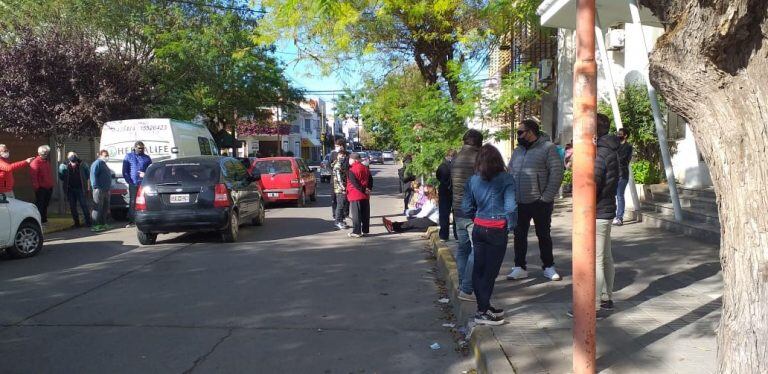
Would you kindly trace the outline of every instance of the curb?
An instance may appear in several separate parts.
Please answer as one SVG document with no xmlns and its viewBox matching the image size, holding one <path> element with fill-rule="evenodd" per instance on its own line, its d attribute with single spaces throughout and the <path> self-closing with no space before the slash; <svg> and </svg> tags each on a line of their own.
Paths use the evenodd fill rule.
<svg viewBox="0 0 768 374">
<path fill-rule="evenodd" d="M 429 241 L 429 246 L 437 260 L 439 276 L 445 281 L 454 314 L 460 325 L 466 325 L 467 321 L 475 314 L 475 303 L 463 302 L 458 299 L 458 276 L 455 259 L 452 251 L 439 240 L 437 227 L 432 227 L 427 230 L 426 235 Z M 515 373 L 514 368 L 504 352 L 499 341 L 495 336 L 491 327 L 487 326 L 476 326 L 471 333 L 470 346 L 478 372 L 491 374 L 498 373 Z"/>
</svg>

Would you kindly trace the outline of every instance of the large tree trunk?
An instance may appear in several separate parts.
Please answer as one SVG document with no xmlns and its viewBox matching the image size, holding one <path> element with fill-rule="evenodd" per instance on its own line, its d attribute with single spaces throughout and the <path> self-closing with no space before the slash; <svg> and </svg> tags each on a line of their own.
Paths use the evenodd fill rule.
<svg viewBox="0 0 768 374">
<path fill-rule="evenodd" d="M 768 373 L 768 215 L 765 210 L 768 205 L 768 45 L 767 0 L 640 0 L 664 22 L 668 31 L 658 42 L 651 58 L 650 74 L 652 82 L 663 95 L 670 108 L 688 120 L 710 170 L 717 194 L 721 227 L 721 257 L 724 279 L 723 312 L 718 334 L 718 370 L 723 373 Z"/>
</svg>

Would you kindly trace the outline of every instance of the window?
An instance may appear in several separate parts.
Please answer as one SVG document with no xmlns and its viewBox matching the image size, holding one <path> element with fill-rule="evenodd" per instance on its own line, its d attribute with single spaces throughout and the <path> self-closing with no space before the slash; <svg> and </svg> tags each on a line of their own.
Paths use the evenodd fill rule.
<svg viewBox="0 0 768 374">
<path fill-rule="evenodd" d="M 248 184 L 247 178 L 248 172 L 241 162 L 227 157 L 221 164 L 221 171 L 226 184 L 231 188 L 241 188 Z"/>
<path fill-rule="evenodd" d="M 218 178 L 215 168 L 215 166 L 202 164 L 193 163 L 167 164 L 167 163 L 150 168 L 147 174 L 146 180 L 156 184 L 210 184 L 215 183 Z"/>
<path fill-rule="evenodd" d="M 202 137 L 198 137 L 198 141 L 201 155 L 214 155 L 213 150 L 209 141 L 209 139 Z"/>
<path fill-rule="evenodd" d="M 304 128 L 305 132 L 309 132 L 308 133 L 312 131 L 311 128 L 311 119 L 305 119 L 304 122 Z"/>
<path fill-rule="evenodd" d="M 256 168 L 263 174 L 293 174 L 293 170 L 291 162 L 287 160 L 263 160 L 265 161 L 258 160 L 256 163 Z"/>
</svg>

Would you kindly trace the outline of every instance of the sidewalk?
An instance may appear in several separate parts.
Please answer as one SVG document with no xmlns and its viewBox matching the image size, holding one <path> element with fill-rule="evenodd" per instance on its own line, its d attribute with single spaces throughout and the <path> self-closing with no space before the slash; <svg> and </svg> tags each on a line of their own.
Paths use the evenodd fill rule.
<svg viewBox="0 0 768 374">
<path fill-rule="evenodd" d="M 612 227 L 613 251 L 616 266 L 615 299 L 616 309 L 610 317 L 597 323 L 597 370 L 604 373 L 653 372 L 698 374 L 714 372 L 716 355 L 716 332 L 721 310 L 722 281 L 717 247 L 679 235 L 629 222 L 621 227 Z M 505 276 L 513 266 L 513 248 L 511 242 L 494 291 L 494 304 L 506 310 L 506 324 L 485 331 L 480 335 L 495 337 L 498 344 L 475 344 L 474 349 L 478 355 L 478 367 L 492 367 L 511 363 L 517 373 L 572 373 L 572 320 L 565 315 L 572 301 L 571 274 L 571 225 L 570 199 L 557 203 L 552 226 L 556 265 L 564 281 L 551 282 L 542 277 L 537 240 L 532 227 L 530 231 L 528 261 L 530 278 L 519 281 L 508 281 Z M 475 304 L 466 302 L 456 306 L 462 323 L 466 323 Z M 443 269 L 453 270 L 451 277 L 455 279 L 455 267 L 452 256 L 438 256 Z M 490 362 L 486 356 L 498 356 L 499 345 L 510 362 Z M 455 253 L 456 242 L 451 240 L 443 253 Z"/>
</svg>

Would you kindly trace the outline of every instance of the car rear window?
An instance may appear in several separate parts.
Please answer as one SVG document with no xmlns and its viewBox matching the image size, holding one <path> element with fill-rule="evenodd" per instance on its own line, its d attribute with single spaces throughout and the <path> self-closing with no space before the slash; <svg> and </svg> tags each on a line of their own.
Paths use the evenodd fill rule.
<svg viewBox="0 0 768 374">
<path fill-rule="evenodd" d="M 293 174 L 293 170 L 291 162 L 287 160 L 265 160 L 263 161 L 259 160 L 256 164 L 256 168 L 263 174 Z"/>
<path fill-rule="evenodd" d="M 201 184 L 216 183 L 218 180 L 218 168 L 214 167 L 210 165 L 194 163 L 184 163 L 182 164 L 172 164 L 154 165 L 148 172 L 146 179 L 155 184 L 175 183 L 184 184 Z"/>
</svg>

